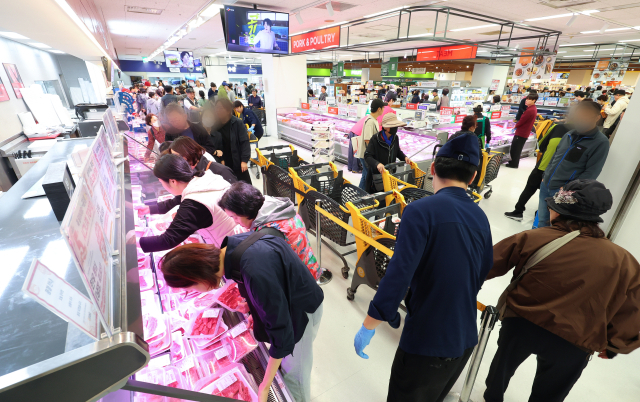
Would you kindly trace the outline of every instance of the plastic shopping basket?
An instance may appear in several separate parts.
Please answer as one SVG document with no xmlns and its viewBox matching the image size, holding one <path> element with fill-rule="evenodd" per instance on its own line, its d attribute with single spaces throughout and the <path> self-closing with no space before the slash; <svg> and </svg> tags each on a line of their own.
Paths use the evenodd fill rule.
<svg viewBox="0 0 640 402">
<path fill-rule="evenodd" d="M 478 194 L 482 194 L 485 189 L 489 189 L 483 194 L 483 198 L 488 199 L 492 194 L 492 187 L 490 184 L 497 176 L 502 163 L 503 153 L 493 151 L 487 152 L 483 150 L 481 159 L 482 167 L 478 177 L 474 181 L 470 187 L 474 191 Z"/>
<path fill-rule="evenodd" d="M 392 164 L 386 166 L 382 176 L 384 187 L 384 191 L 390 194 L 389 192 L 395 190 L 400 192 L 404 196 L 404 200 L 407 204 L 422 198 L 433 195 L 432 192 L 419 188 L 415 185 L 410 183 L 412 180 L 415 184 L 415 171 L 411 169 L 391 174 L 386 168 L 388 166 L 391 168 L 406 164 L 403 162 Z M 393 195 L 386 196 L 386 205 L 390 205 L 394 200 Z M 425 177 L 424 174 L 421 178 L 424 186 L 425 181 Z"/>
</svg>

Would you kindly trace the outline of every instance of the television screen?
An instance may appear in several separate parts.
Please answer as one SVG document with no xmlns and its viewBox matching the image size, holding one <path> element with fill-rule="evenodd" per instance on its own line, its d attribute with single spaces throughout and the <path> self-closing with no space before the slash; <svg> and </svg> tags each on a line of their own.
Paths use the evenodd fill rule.
<svg viewBox="0 0 640 402">
<path fill-rule="evenodd" d="M 165 61 L 167 67 L 182 68 L 194 68 L 194 62 L 193 53 L 188 51 L 164 51 Z"/>
<path fill-rule="evenodd" d="M 225 6 L 225 13 L 227 51 L 250 52 L 256 52 L 280 54 L 288 54 L 289 22 L 289 14 L 234 6 Z"/>
</svg>

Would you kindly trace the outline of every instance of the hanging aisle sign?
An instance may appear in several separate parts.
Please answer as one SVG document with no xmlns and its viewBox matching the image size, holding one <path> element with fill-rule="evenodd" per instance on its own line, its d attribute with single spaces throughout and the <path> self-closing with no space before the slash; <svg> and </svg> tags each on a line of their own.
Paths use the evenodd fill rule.
<svg viewBox="0 0 640 402">
<path fill-rule="evenodd" d="M 417 54 L 416 61 L 446 60 L 465 59 L 471 59 L 476 58 L 477 46 L 473 45 L 457 45 L 453 46 L 448 46 L 424 48 L 418 49 Z"/>
<path fill-rule="evenodd" d="M 340 26 L 336 26 L 334 27 L 328 28 L 297 35 L 291 37 L 291 41 L 292 53 L 297 53 L 312 50 L 318 50 L 330 47 L 336 47 L 340 46 Z"/>
</svg>

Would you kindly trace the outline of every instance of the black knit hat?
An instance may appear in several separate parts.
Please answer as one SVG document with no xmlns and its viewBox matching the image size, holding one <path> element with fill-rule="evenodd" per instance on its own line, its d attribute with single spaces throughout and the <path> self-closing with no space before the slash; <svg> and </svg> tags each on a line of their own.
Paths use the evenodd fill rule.
<svg viewBox="0 0 640 402">
<path fill-rule="evenodd" d="M 582 221 L 599 222 L 604 222 L 600 216 L 608 211 L 612 206 L 613 201 L 611 193 L 603 184 L 595 180 L 575 180 L 562 187 L 555 196 L 546 198 L 548 207 L 561 215 Z"/>
</svg>

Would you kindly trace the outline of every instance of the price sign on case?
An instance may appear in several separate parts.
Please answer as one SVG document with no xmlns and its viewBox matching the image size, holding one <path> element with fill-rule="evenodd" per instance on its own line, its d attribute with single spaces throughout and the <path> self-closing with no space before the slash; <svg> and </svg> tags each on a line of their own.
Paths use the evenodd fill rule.
<svg viewBox="0 0 640 402">
<path fill-rule="evenodd" d="M 454 107 L 441 107 L 440 111 L 440 115 L 443 116 L 449 116 L 453 114 Z"/>
<path fill-rule="evenodd" d="M 501 111 L 494 111 L 492 112 L 491 113 L 491 119 L 493 119 L 500 118 L 502 113 Z"/>
</svg>

